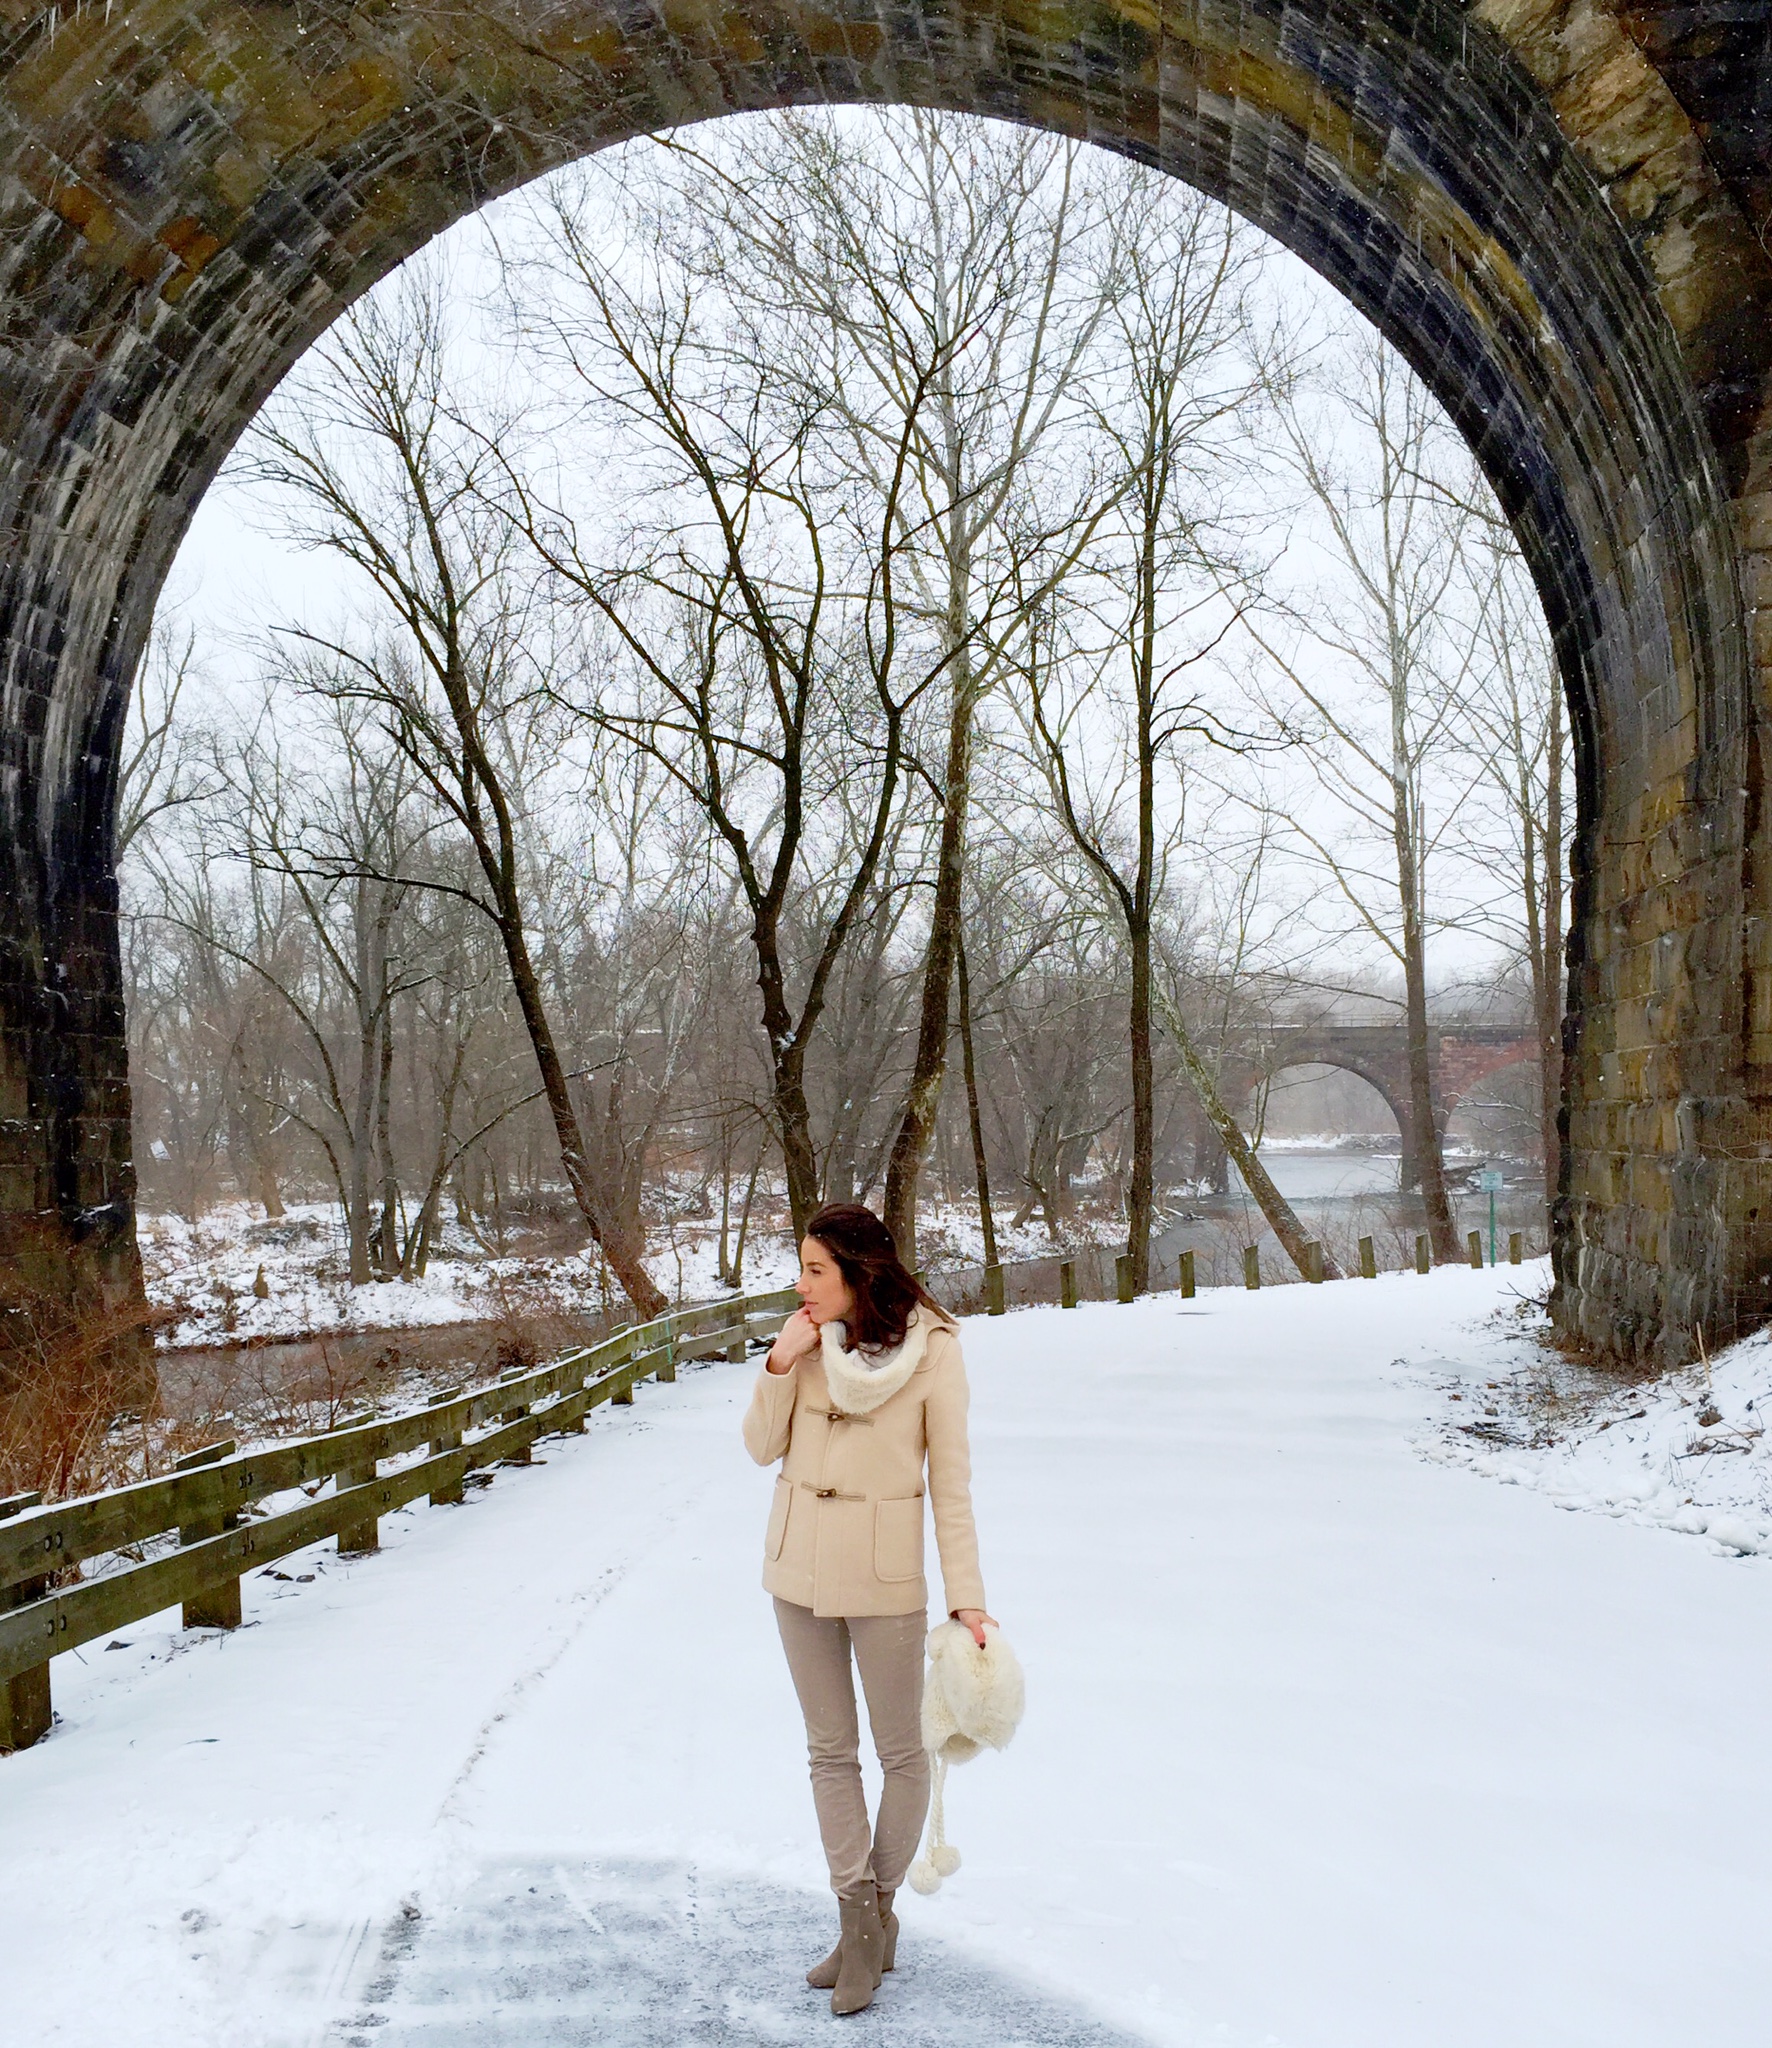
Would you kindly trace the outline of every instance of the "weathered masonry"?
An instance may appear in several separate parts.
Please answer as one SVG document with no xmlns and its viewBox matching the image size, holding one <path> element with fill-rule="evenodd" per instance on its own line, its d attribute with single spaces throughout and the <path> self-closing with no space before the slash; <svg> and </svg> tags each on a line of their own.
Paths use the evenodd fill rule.
<svg viewBox="0 0 1772 2048">
<path fill-rule="evenodd" d="M 1676 1355 L 1772 1312 L 1772 897 L 1762 820 L 1772 581 L 1772 267 L 1761 241 L 1772 205 L 1768 0 L 1476 0 L 742 0 L 59 0 L 0 0 L 0 1210 L 7 1237 L 7 1299 L 126 1303 L 137 1285 L 111 820 L 120 717 L 158 589 L 193 507 L 257 405 L 339 310 L 417 247 L 490 196 L 615 139 L 733 111 L 812 102 L 911 102 L 987 113 L 1091 138 L 1218 193 L 1321 270 L 1399 346 L 1458 420 L 1514 520 L 1548 609 L 1578 733 L 1582 804 L 1567 1046 L 1568 1137 L 1557 1225 L 1560 1319 L 1619 1353 Z"/>
</svg>

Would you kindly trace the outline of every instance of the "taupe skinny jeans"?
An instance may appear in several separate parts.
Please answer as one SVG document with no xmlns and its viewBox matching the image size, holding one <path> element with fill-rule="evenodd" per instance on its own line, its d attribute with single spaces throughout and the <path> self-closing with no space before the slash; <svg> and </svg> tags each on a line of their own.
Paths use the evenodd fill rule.
<svg viewBox="0 0 1772 2048">
<path fill-rule="evenodd" d="M 833 1891 L 842 1899 L 864 1898 L 870 1885 L 892 1892 L 900 1886 L 916 1849 L 929 1802 L 930 1772 L 921 1737 L 920 1713 L 926 1614 L 826 1618 L 777 1597 L 773 1603 L 789 1667 L 806 1723 L 812 1790 Z M 857 1704 L 851 1669 L 851 1651 L 860 1672 L 874 1746 L 884 1777 L 877 1823 L 871 1836 L 860 1766 Z"/>
</svg>

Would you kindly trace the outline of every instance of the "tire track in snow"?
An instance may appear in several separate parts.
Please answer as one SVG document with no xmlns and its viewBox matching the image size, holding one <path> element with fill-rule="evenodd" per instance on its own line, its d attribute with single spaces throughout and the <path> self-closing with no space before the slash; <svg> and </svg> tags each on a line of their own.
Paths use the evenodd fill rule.
<svg viewBox="0 0 1772 2048">
<path fill-rule="evenodd" d="M 571 1596 L 577 1615 L 556 1632 L 540 1657 L 509 1683 L 476 1732 L 468 1752 L 439 1805 L 436 1821 L 439 1826 L 472 1824 L 459 1803 L 498 1732 L 524 1705 L 528 1697 L 552 1672 L 582 1635 L 604 1603 L 710 1493 L 712 1483 L 706 1481 L 678 1498 L 676 1506 L 654 1522 L 645 1541 L 631 1545 L 625 1556 L 605 1566 L 594 1584 Z"/>
</svg>

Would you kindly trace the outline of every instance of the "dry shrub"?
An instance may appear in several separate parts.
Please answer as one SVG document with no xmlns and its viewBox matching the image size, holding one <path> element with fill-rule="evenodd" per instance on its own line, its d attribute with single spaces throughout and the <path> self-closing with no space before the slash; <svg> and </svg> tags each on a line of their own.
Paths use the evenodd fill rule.
<svg viewBox="0 0 1772 2048">
<path fill-rule="evenodd" d="M 243 1444 L 322 1433 L 368 1413 L 418 1405 L 431 1393 L 457 1385 L 473 1385 L 515 1368 L 528 1369 L 609 1334 L 609 1318 L 555 1310 L 542 1287 L 500 1281 L 495 1318 L 475 1324 L 163 1351 L 156 1367 L 151 1332 L 174 1318 L 137 1300 L 110 1307 L 72 1301 L 55 1289 L 61 1244 L 22 1242 L 0 1259 L 0 1496 L 35 1490 L 50 1501 L 102 1490 L 165 1472 L 180 1455 L 231 1437 Z"/>
<path fill-rule="evenodd" d="M 0 1495 L 35 1490 L 51 1501 L 124 1483 L 142 1475 L 153 1423 L 154 1395 L 149 1334 L 156 1314 L 143 1302 L 102 1309 L 56 1298 L 45 1291 L 14 1289 L 0 1316 Z"/>
</svg>

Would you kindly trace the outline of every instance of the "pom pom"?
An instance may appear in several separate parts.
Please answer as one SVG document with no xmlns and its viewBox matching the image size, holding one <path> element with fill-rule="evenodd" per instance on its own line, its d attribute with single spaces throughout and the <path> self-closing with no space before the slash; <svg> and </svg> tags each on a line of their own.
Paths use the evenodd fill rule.
<svg viewBox="0 0 1772 2048">
<path fill-rule="evenodd" d="M 931 1896 L 939 1890 L 943 1877 L 930 1859 L 919 1858 L 911 1867 L 908 1873 L 908 1880 L 913 1890 L 923 1896 Z"/>
</svg>

